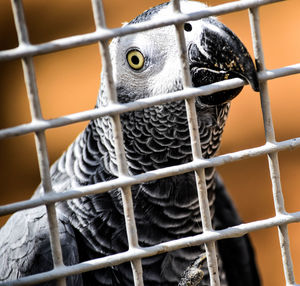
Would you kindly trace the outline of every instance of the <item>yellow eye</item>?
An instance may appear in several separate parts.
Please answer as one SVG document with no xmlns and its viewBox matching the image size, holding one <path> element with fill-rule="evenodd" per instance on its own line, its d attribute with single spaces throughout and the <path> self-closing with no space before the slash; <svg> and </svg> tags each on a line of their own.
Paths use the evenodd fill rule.
<svg viewBox="0 0 300 286">
<path fill-rule="evenodd" d="M 144 65 L 145 59 L 143 55 L 140 51 L 136 50 L 132 50 L 127 53 L 127 61 L 130 67 L 135 70 L 140 70 Z"/>
</svg>

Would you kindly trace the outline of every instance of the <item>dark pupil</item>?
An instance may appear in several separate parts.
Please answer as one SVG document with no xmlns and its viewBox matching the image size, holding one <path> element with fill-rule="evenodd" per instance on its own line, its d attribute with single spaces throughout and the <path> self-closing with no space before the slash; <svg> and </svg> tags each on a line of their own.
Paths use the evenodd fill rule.
<svg viewBox="0 0 300 286">
<path fill-rule="evenodd" d="M 189 23 L 185 23 L 184 26 L 184 30 L 188 32 L 192 31 L 192 25 Z"/>
<path fill-rule="evenodd" d="M 139 58 L 138 57 L 134 55 L 135 56 L 132 56 L 131 60 L 134 65 L 138 65 L 139 63 Z"/>
</svg>

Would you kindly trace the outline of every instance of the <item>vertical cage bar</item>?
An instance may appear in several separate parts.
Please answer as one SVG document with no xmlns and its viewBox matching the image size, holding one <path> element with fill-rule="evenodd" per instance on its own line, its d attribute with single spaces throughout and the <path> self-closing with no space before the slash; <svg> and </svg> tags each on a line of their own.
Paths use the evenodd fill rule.
<svg viewBox="0 0 300 286">
<path fill-rule="evenodd" d="M 132 196 L 131 187 L 129 186 L 121 188 L 125 220 L 129 249 L 135 248 L 139 248 L 137 230 L 136 226 Z M 129 175 L 123 140 L 122 128 L 119 114 L 111 116 L 111 120 L 113 129 L 114 144 L 117 162 L 119 176 L 127 176 Z M 105 81 L 104 87 L 106 87 L 110 104 L 117 103 L 117 96 L 113 78 L 111 61 L 108 43 L 107 39 L 99 42 L 103 68 L 102 67 L 103 77 Z M 103 5 L 101 0 L 92 0 L 93 11 L 96 29 L 105 29 L 106 27 Z M 143 277 L 143 273 L 141 259 L 131 260 L 134 282 L 136 286 L 144 286 Z"/>
<path fill-rule="evenodd" d="M 33 121 L 42 119 L 42 116 L 37 87 L 33 61 L 31 57 L 21 58 L 27 93 L 29 101 L 32 119 Z M 35 133 L 35 141 L 38 159 L 40 174 L 43 188 L 46 193 L 52 191 L 49 163 L 45 134 L 43 130 Z M 46 206 L 49 230 L 50 241 L 52 254 L 53 262 L 55 268 L 63 265 L 63 261 L 56 213 L 55 204 L 48 204 Z M 14 17 L 19 42 L 19 46 L 28 44 L 29 40 L 22 1 L 20 0 L 11 0 Z M 61 286 L 66 285 L 66 278 L 57 279 L 57 285 Z"/>
<path fill-rule="evenodd" d="M 279 163 L 278 158 L 278 152 L 268 153 L 268 158 L 270 174 L 272 185 L 273 197 L 276 214 L 278 215 L 286 213 L 284 203 L 284 199 L 281 186 Z M 249 9 L 249 15 L 251 27 L 254 52 L 258 71 L 266 71 L 260 31 L 259 7 Z M 279 236 L 284 272 L 287 285 L 291 285 L 295 283 L 295 280 L 289 242 L 287 223 L 278 227 Z M 260 81 L 260 92 L 265 134 L 267 144 L 276 142 L 271 110 L 267 81 Z"/>
<path fill-rule="evenodd" d="M 202 168 L 195 171 L 195 176 L 197 187 L 203 232 L 213 231 L 212 227 L 209 204 L 208 199 L 206 182 L 204 169 Z M 195 97 L 190 99 L 186 99 L 185 103 L 190 134 L 191 140 L 192 154 L 194 160 L 202 158 L 202 152 L 196 111 L 195 104 Z M 183 24 L 176 24 L 176 34 L 183 79 L 183 88 L 187 88 L 192 87 L 190 72 L 187 55 L 186 43 L 183 28 Z M 215 286 L 219 286 L 220 282 L 216 252 L 215 241 L 205 243 L 208 268 L 210 276 L 210 285 Z M 181 13 L 180 4 L 180 0 L 172 0 L 173 9 L 175 13 Z"/>
</svg>

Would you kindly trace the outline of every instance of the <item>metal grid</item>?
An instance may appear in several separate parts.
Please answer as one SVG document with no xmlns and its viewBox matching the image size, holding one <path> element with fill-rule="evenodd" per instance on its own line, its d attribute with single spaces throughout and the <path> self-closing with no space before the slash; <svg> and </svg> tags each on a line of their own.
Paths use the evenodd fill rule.
<svg viewBox="0 0 300 286">
<path fill-rule="evenodd" d="M 135 285 L 143 285 L 141 259 L 150 256 L 184 247 L 205 243 L 207 253 L 211 285 L 220 285 L 215 250 L 215 241 L 231 237 L 238 237 L 252 231 L 278 226 L 278 228 L 286 285 L 296 285 L 293 270 L 293 265 L 290 253 L 287 224 L 300 221 L 300 212 L 286 213 L 284 204 L 279 171 L 278 151 L 300 147 L 300 137 L 276 143 L 272 119 L 267 84 L 268 80 L 293 74 L 300 73 L 300 64 L 284 67 L 274 70 L 265 70 L 259 23 L 259 6 L 283 0 L 243 0 L 208 8 L 189 14 L 181 14 L 179 0 L 172 0 L 174 15 L 161 21 L 142 23 L 115 29 L 106 29 L 102 3 L 101 0 L 92 0 L 96 32 L 69 37 L 37 45 L 30 44 L 21 0 L 11 0 L 19 44 L 17 48 L 0 52 L 0 61 L 21 58 L 32 118 L 30 123 L 0 130 L 0 139 L 34 132 L 40 172 L 45 193 L 42 197 L 0 206 L 0 215 L 10 214 L 16 211 L 46 204 L 50 229 L 50 239 L 54 265 L 54 270 L 22 278 L 16 281 L 0 283 L 0 285 L 30 285 L 56 279 L 59 285 L 66 285 L 65 276 L 76 274 L 122 263 L 131 260 Z M 263 115 L 266 141 L 265 145 L 207 159 L 202 159 L 200 138 L 198 132 L 194 101 L 196 96 L 208 95 L 221 90 L 236 88 L 246 83 L 240 79 L 232 79 L 197 88 L 192 88 L 189 71 L 186 64 L 186 47 L 182 26 L 184 22 L 214 15 L 219 15 L 248 8 L 254 49 L 261 89 L 261 105 Z M 111 38 L 147 30 L 167 25 L 176 25 L 178 47 L 180 51 L 184 87 L 182 91 L 162 95 L 125 104 L 118 104 L 113 81 L 108 42 Z M 99 41 L 106 83 L 109 89 L 110 104 L 104 108 L 85 111 L 49 120 L 43 119 L 37 90 L 34 67 L 32 57 L 38 55 L 93 43 Z M 109 115 L 111 116 L 112 120 L 119 175 L 117 179 L 69 190 L 63 193 L 52 192 L 48 155 L 44 130 Z M 128 251 L 105 257 L 84 262 L 71 266 L 63 266 L 62 255 L 57 226 L 55 202 L 80 197 L 85 195 L 101 193 L 116 188 L 121 188 L 129 247 Z M 183 99 L 186 103 L 186 107 L 192 145 L 193 161 L 188 163 L 148 172 L 134 176 L 129 176 L 123 144 L 120 120 L 120 113 L 142 109 L 156 104 L 160 104 Z M 132 205 L 131 185 L 194 171 L 198 185 L 199 204 L 203 223 L 203 233 L 192 237 L 188 237 L 155 245 L 151 247 L 139 247 L 137 233 Z M 270 218 L 247 223 L 217 231 L 212 229 L 207 197 L 204 168 L 218 166 L 226 163 L 261 155 L 268 155 L 270 174 L 276 215 Z"/>
</svg>

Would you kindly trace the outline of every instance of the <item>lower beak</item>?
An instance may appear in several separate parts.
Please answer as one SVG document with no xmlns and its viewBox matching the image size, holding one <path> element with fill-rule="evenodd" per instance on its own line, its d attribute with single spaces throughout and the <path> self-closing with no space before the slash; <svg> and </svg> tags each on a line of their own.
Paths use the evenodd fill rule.
<svg viewBox="0 0 300 286">
<path fill-rule="evenodd" d="M 203 29 L 200 36 L 200 43 L 190 43 L 188 47 L 188 53 L 190 64 L 190 68 L 193 86 L 198 87 L 220 81 L 238 77 L 248 82 L 255 91 L 259 91 L 259 84 L 255 67 L 253 62 L 246 48 L 236 35 L 223 24 L 212 18 L 203 20 Z M 212 105 L 222 104 L 231 100 L 239 94 L 243 87 L 239 87 L 231 90 L 222 91 L 211 95 L 201 97 L 200 101 L 205 104 Z"/>
</svg>

